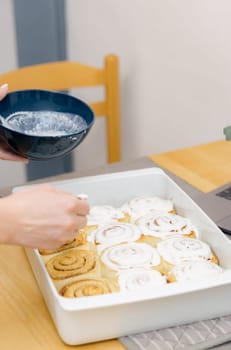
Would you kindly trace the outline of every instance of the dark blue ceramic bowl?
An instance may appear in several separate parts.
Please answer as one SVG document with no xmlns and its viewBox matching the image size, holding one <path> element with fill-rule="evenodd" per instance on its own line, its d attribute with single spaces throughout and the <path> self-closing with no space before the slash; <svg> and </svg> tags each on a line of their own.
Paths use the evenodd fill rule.
<svg viewBox="0 0 231 350">
<path fill-rule="evenodd" d="M 88 105 L 79 99 L 63 93 L 43 90 L 23 90 L 10 93 L 0 102 L 0 115 L 5 119 L 0 122 L 0 134 L 15 152 L 29 159 L 36 160 L 47 160 L 62 156 L 68 153 L 80 144 L 86 136 L 94 123 L 94 114 Z M 58 114 L 66 115 L 76 117 L 77 114 L 84 119 L 84 128 L 81 130 L 72 130 L 66 134 L 58 135 L 35 135 L 27 134 L 24 130 L 17 131 L 7 125 L 4 120 L 13 114 L 21 111 L 32 112 L 40 112 L 44 111 L 44 118 L 47 111 L 54 112 L 59 112 Z"/>
</svg>

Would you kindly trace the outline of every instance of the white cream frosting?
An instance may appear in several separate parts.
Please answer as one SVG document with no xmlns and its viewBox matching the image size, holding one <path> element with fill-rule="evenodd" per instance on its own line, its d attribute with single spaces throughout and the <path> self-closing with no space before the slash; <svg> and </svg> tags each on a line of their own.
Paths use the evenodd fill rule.
<svg viewBox="0 0 231 350">
<path fill-rule="evenodd" d="M 143 288 L 154 288 L 157 286 L 165 285 L 167 283 L 165 277 L 161 275 L 162 274 L 158 271 L 150 269 L 144 269 L 141 268 L 137 269 L 130 269 L 119 272 L 118 281 L 120 288 L 121 291 L 131 291 Z"/>
<path fill-rule="evenodd" d="M 172 273 L 175 277 L 177 282 L 178 281 L 182 281 L 193 280 L 197 281 L 198 280 L 211 279 L 216 280 L 223 273 L 223 269 L 219 266 L 209 261 L 187 261 L 175 266 L 174 267 L 170 273 Z"/>
<path fill-rule="evenodd" d="M 157 245 L 157 250 L 162 257 L 167 261 L 174 265 L 178 264 L 183 261 L 188 260 L 211 260 L 212 256 L 211 250 L 208 244 L 198 239 L 181 237 L 174 237 L 170 238 L 160 241 Z"/>
<path fill-rule="evenodd" d="M 135 197 L 130 200 L 124 204 L 121 208 L 123 211 L 129 214 L 132 220 L 136 220 L 138 218 L 147 214 L 151 211 L 155 210 L 167 212 L 168 212 L 174 209 L 172 200 L 163 199 L 158 197 L 152 196 L 143 196 L 139 197 Z"/>
<path fill-rule="evenodd" d="M 102 244 L 108 246 L 109 246 L 117 244 L 124 242 L 132 242 L 137 240 L 140 238 L 141 234 L 140 230 L 136 225 L 128 223 L 116 223 L 112 224 L 101 226 L 94 232 L 94 239 L 96 244 Z"/>
<path fill-rule="evenodd" d="M 102 253 L 101 260 L 102 258 L 103 263 L 111 269 L 117 271 L 130 268 L 137 267 L 144 267 L 146 268 L 159 265 L 160 263 L 160 257 L 156 249 L 144 243 L 137 243 L 131 242 L 133 243 L 127 243 L 113 246 L 105 249 Z"/>
<path fill-rule="evenodd" d="M 137 220 L 137 224 L 138 224 L 143 234 L 163 238 L 170 236 L 173 234 L 185 235 L 190 234 L 193 230 L 197 236 L 197 229 L 194 227 L 189 219 L 176 214 L 159 212 L 160 211 L 154 211 L 142 217 Z"/>
<path fill-rule="evenodd" d="M 112 222 L 116 222 L 120 219 L 124 218 L 124 213 L 119 209 L 112 206 L 106 205 L 100 205 L 98 206 L 94 206 L 90 208 L 90 212 L 87 216 L 87 225 L 101 225 L 106 224 Z"/>
</svg>

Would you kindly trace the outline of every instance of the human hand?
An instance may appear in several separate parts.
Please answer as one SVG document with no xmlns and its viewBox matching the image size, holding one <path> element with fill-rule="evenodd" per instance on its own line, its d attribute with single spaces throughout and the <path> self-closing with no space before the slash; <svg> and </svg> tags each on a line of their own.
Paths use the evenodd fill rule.
<svg viewBox="0 0 231 350">
<path fill-rule="evenodd" d="M 8 145 L 1 136 L 0 138 L 0 159 L 4 160 L 15 161 L 19 161 L 24 163 L 28 163 L 28 159 L 16 154 Z M 9 85 L 5 84 L 0 87 L 0 101 L 7 95 L 8 91 L 8 86 Z"/>
<path fill-rule="evenodd" d="M 40 249 L 55 249 L 68 241 L 74 239 L 80 229 L 86 226 L 86 216 L 90 210 L 86 200 L 76 198 L 74 195 L 61 191 L 49 185 L 40 185 L 21 190 L 1 199 L 0 202 L 0 232 L 4 232 L 4 237 L 0 237 L 1 243 L 11 244 Z M 4 218 L 4 224 L 2 221 Z"/>
<path fill-rule="evenodd" d="M 2 84 L 4 85 L 0 86 L 0 101 L 7 95 L 8 91 L 8 84 Z"/>
</svg>

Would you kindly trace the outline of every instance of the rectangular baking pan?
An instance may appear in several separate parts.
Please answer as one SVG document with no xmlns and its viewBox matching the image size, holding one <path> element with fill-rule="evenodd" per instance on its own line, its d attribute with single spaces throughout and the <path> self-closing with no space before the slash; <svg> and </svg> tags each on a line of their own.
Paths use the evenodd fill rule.
<svg viewBox="0 0 231 350">
<path fill-rule="evenodd" d="M 209 244 L 217 256 L 221 265 L 226 271 L 218 281 L 202 281 L 183 283 L 174 283 L 158 287 L 154 291 L 147 289 L 140 291 L 122 292 L 96 296 L 77 298 L 65 298 L 59 295 L 50 278 L 39 253 L 36 249 L 25 249 L 30 263 L 40 289 L 58 332 L 63 341 L 70 345 L 75 345 L 104 340 L 140 332 L 188 323 L 195 321 L 212 318 L 231 313 L 231 242 L 220 230 L 215 224 L 181 188 L 168 177 L 164 171 L 155 167 L 143 169 L 127 171 L 109 174 L 79 178 L 49 183 L 60 189 L 74 194 L 85 193 L 89 195 L 89 205 L 107 205 L 119 206 L 133 197 L 143 195 L 158 196 L 163 198 L 172 199 L 178 214 L 188 217 L 198 227 L 200 234 L 199 238 Z M 23 186 L 13 188 L 13 191 L 21 190 Z"/>
</svg>

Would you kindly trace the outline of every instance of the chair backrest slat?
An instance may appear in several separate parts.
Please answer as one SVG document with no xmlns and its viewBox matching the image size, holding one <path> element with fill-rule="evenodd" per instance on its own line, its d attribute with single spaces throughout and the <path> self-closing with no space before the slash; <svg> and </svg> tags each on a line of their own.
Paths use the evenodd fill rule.
<svg viewBox="0 0 231 350">
<path fill-rule="evenodd" d="M 96 117 L 102 117 L 106 115 L 107 111 L 106 102 L 102 101 L 104 102 L 99 102 L 89 103 L 89 105 L 92 109 L 93 111 L 94 109 L 94 113 Z"/>
</svg>

